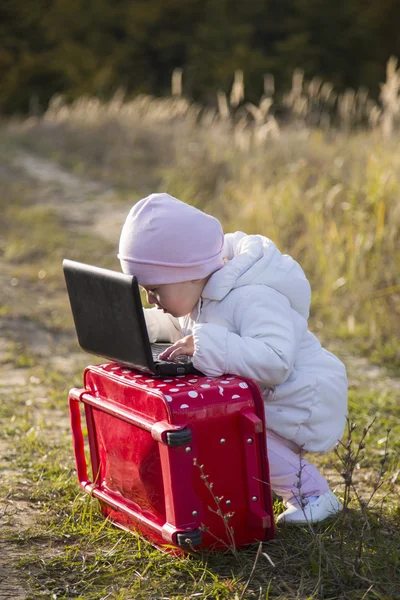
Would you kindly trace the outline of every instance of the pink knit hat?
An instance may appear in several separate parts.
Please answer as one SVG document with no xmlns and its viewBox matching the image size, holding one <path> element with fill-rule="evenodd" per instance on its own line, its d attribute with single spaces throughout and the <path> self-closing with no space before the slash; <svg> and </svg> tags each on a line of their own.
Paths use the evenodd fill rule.
<svg viewBox="0 0 400 600">
<path fill-rule="evenodd" d="M 165 193 L 151 194 L 135 204 L 128 215 L 121 233 L 118 258 L 120 259 L 122 272 L 136 276 L 140 284 L 149 285 L 181 282 L 198 279 L 202 279 L 223 266 L 222 253 L 224 237 L 221 225 L 217 219 Z"/>
</svg>

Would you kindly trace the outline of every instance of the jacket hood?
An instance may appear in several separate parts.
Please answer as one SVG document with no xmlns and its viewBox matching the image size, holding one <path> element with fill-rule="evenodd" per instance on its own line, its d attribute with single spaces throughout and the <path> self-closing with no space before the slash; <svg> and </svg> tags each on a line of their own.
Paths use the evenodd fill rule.
<svg viewBox="0 0 400 600">
<path fill-rule="evenodd" d="M 310 285 L 300 265 L 288 255 L 283 255 L 271 240 L 261 235 L 247 235 L 241 231 L 236 233 L 226 234 L 224 244 L 222 256 L 227 260 L 226 264 L 212 275 L 204 288 L 202 296 L 207 299 L 220 301 L 233 289 L 248 285 L 265 285 L 274 289 L 285 296 L 289 300 L 291 307 L 303 317 L 308 320 L 311 298 L 311 292 Z"/>
</svg>

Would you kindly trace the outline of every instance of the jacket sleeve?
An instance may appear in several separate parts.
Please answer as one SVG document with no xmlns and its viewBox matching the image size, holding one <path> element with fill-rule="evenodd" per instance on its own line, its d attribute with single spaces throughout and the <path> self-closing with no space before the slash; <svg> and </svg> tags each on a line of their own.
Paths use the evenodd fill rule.
<svg viewBox="0 0 400 600">
<path fill-rule="evenodd" d="M 289 375 L 293 366 L 301 337 L 296 331 L 307 329 L 307 322 L 292 309 L 287 298 L 278 292 L 266 286 L 251 286 L 251 290 L 240 298 L 235 307 L 233 318 L 233 324 L 237 333 L 233 333 L 223 326 L 208 323 L 195 325 L 193 331 L 195 350 L 193 361 L 195 367 L 207 375 L 218 376 L 227 373 L 245 376 L 272 386 L 283 383 Z M 299 319 L 303 322 L 300 327 L 295 327 L 295 319 Z"/>
<path fill-rule="evenodd" d="M 157 341 L 162 342 L 169 342 L 173 343 L 180 339 L 183 335 L 178 319 L 156 308 L 146 309 L 143 310 L 150 341 L 152 343 Z"/>
</svg>

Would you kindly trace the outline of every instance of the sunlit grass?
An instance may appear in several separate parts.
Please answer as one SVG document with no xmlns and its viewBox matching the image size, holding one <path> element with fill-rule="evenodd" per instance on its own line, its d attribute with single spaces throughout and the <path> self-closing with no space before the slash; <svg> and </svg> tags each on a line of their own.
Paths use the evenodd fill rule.
<svg viewBox="0 0 400 600">
<path fill-rule="evenodd" d="M 243 549 L 236 558 L 229 554 L 196 555 L 192 557 L 174 557 L 156 550 L 138 536 L 118 531 L 100 516 L 97 502 L 77 492 L 77 486 L 70 458 L 70 439 L 46 440 L 45 432 L 21 415 L 16 419 L 14 466 L 23 469 L 25 478 L 29 480 L 27 499 L 39 508 L 42 516 L 34 527 L 14 537 L 21 549 L 29 547 L 29 553 L 19 562 L 23 573 L 29 573 L 30 584 L 39 598 L 55 594 L 60 598 L 100 598 L 109 594 L 114 598 L 201 598 L 229 599 L 243 592 L 255 560 L 257 548 Z M 311 529 L 280 530 L 276 540 L 262 548 L 268 557 L 261 555 L 255 573 L 247 588 L 246 598 L 258 598 L 261 588 L 264 597 L 276 598 L 280 597 L 295 598 L 301 593 L 306 597 L 334 597 L 339 589 L 344 597 L 361 598 L 372 583 L 378 598 L 396 595 L 398 579 L 398 505 L 382 512 L 380 505 L 367 511 L 369 526 L 364 536 L 362 559 L 356 566 L 355 556 L 363 523 L 355 501 L 343 527 L 340 519 Z M 8 498 L 18 497 L 18 484 Z"/>
<path fill-rule="evenodd" d="M 0 389 L 0 443 L 7 444 L 8 452 L 1 460 L 5 475 L 0 487 L 6 506 L 3 540 L 20 550 L 20 576 L 28 582 L 31 598 L 144 599 L 257 600 L 261 598 L 320 598 L 383 599 L 399 597 L 400 501 L 398 489 L 400 422 L 400 391 L 382 370 L 376 382 L 360 369 L 349 393 L 350 419 L 358 426 L 352 433 L 352 448 L 356 452 L 366 430 L 365 444 L 352 473 L 353 488 L 346 514 L 313 528 L 278 530 L 276 539 L 257 552 L 257 546 L 230 553 L 178 557 L 158 551 L 138 536 L 118 530 L 101 516 L 97 502 L 79 491 L 68 424 L 67 397 L 68 388 L 82 385 L 82 370 L 91 357 L 68 359 L 78 351 L 61 269 L 61 259 L 66 256 L 116 269 L 115 246 L 92 233 L 77 231 L 48 202 L 42 206 L 43 186 L 12 166 L 12 155 L 22 150 L 41 154 L 59 162 L 84 178 L 89 176 L 124 190 L 120 200 L 128 207 L 141 196 L 159 189 L 168 192 L 220 217 L 226 231 L 239 230 L 266 235 L 302 263 L 313 289 L 311 329 L 343 358 L 356 351 L 395 369 L 400 357 L 400 262 L 396 260 L 400 235 L 400 152 L 395 144 L 370 131 L 349 134 L 282 126 L 278 135 L 261 135 L 237 121 L 180 101 L 142 99 L 135 105 L 82 102 L 71 108 L 59 106 L 62 114 L 11 126 L 0 144 L 0 155 L 7 171 L 0 194 L 0 252 L 4 301 L 0 307 L 0 318 L 9 324 L 1 357 L 2 364 L 24 376 L 27 382 L 16 391 Z M 343 499 L 345 474 L 338 456 L 333 452 L 314 457 Z M 13 524 L 13 509 L 20 502 L 34 510 L 34 522 L 21 530 Z M 41 355 L 40 340 L 46 338 L 53 354 Z M 54 366 L 57 357 L 68 365 L 64 370 Z M 283 510 L 280 502 L 275 501 L 275 512 Z"/>
<path fill-rule="evenodd" d="M 104 105 L 82 101 L 58 113 L 52 108 L 42 121 L 32 121 L 14 134 L 21 144 L 50 156 L 56 146 L 58 159 L 66 163 L 74 161 L 81 165 L 80 173 L 91 174 L 117 186 L 123 185 L 127 208 L 141 196 L 154 191 L 166 191 L 219 217 L 226 231 L 240 230 L 269 236 L 282 251 L 290 254 L 301 263 L 311 283 L 313 293 L 311 327 L 324 340 L 341 339 L 355 351 L 367 354 L 375 360 L 398 366 L 400 362 L 400 264 L 397 258 L 400 235 L 400 153 L 395 142 L 383 139 L 376 130 L 351 133 L 283 127 L 278 136 L 256 142 L 242 125 L 205 112 L 199 116 L 198 109 L 180 99 L 175 100 L 181 110 L 171 114 L 174 100 L 143 100 L 134 104 Z M 50 226 L 53 216 L 37 209 L 38 215 L 17 216 L 17 227 L 4 252 L 16 262 L 25 256 L 31 242 L 31 255 L 35 254 L 45 221 Z M 23 242 L 18 235 L 29 217 L 35 225 L 30 238 Z M 57 234 L 55 228 L 47 243 L 56 245 Z"/>
</svg>

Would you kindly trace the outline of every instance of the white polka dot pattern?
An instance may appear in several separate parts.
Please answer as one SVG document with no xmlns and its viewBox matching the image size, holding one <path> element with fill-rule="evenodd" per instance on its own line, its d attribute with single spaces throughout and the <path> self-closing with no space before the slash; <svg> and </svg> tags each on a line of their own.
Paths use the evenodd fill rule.
<svg viewBox="0 0 400 600">
<path fill-rule="evenodd" d="M 230 402 L 247 402 L 252 394 L 249 388 L 249 384 L 238 377 L 232 375 L 214 378 L 201 376 L 185 375 L 169 376 L 169 380 L 138 372 L 125 366 L 114 363 L 106 363 L 96 366 L 108 373 L 112 373 L 114 377 L 121 377 L 127 386 L 130 380 L 134 385 L 145 391 L 146 389 L 158 391 L 158 397 L 171 404 L 171 410 L 195 411 L 208 405 L 218 407 Z"/>
</svg>

